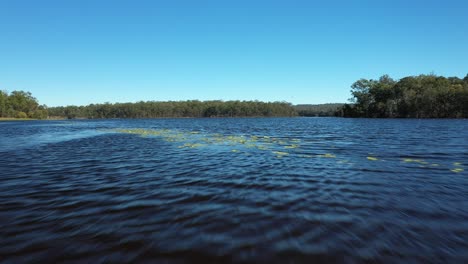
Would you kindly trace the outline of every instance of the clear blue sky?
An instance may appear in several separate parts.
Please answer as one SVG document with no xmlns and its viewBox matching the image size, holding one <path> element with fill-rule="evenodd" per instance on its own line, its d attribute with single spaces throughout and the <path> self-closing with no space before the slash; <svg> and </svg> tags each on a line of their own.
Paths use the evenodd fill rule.
<svg viewBox="0 0 468 264">
<path fill-rule="evenodd" d="M 154 0 L 142 1 L 94 0 L 58 1 L 42 0 L 0 0 L 0 90 L 30 90 L 40 102 L 50 106 L 110 102 L 132 102 L 144 100 L 237 99 L 241 100 L 284 101 L 303 103 L 346 102 L 350 95 L 350 85 L 359 78 L 376 78 L 386 73 L 396 78 L 424 73 L 463 77 L 468 73 L 468 1 L 411 1 L 407 0 L 379 1 L 338 1 L 258 0 L 213 1 L 197 0 Z"/>
</svg>

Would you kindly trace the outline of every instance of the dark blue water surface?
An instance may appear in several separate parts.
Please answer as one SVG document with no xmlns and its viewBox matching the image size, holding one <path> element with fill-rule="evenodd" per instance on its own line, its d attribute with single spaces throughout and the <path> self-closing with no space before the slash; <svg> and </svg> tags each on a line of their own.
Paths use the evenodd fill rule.
<svg viewBox="0 0 468 264">
<path fill-rule="evenodd" d="M 365 261 L 443 263 L 468 262 L 468 120 L 427 120 L 304 118 L 233 119 L 180 119 L 0 122 L 0 260 L 7 263 L 100 262 L 192 262 L 215 263 L 223 262 L 310 263 L 315 261 L 352 263 Z"/>
</svg>

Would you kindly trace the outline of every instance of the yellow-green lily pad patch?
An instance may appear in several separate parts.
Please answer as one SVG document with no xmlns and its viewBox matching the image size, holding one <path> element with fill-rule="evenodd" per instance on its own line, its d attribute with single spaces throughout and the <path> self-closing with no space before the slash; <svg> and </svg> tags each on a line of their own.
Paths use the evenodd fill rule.
<svg viewBox="0 0 468 264">
<path fill-rule="evenodd" d="M 325 154 L 317 155 L 318 157 L 329 158 L 336 158 L 336 155 L 328 153 Z"/>
</svg>

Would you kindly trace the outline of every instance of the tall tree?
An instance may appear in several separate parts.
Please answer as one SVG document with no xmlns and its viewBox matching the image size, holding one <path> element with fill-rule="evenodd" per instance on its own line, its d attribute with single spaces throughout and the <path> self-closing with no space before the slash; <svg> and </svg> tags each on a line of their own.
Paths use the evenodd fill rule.
<svg viewBox="0 0 468 264">
<path fill-rule="evenodd" d="M 8 101 L 9 105 L 13 111 L 14 111 L 18 114 L 20 112 L 24 113 L 31 118 L 33 114 L 39 105 L 36 99 L 37 98 L 34 98 L 30 92 L 18 91 L 13 91 L 8 97 Z"/>
<path fill-rule="evenodd" d="M 468 76 L 462 80 L 457 77 L 446 77 L 429 74 L 430 75 L 409 76 L 396 81 L 391 78 L 387 75 L 383 76 L 377 81 L 361 79 L 351 85 L 353 98 L 349 100 L 355 104 L 344 106 L 340 111 L 344 116 L 377 117 L 405 117 L 428 118 L 453 117 L 468 117 Z"/>
<path fill-rule="evenodd" d="M 370 90 L 373 89 L 376 83 L 377 82 L 373 80 L 361 79 L 351 85 L 351 93 L 354 97 L 349 100 L 354 103 L 355 103 L 356 111 L 360 115 L 367 117 L 369 117 L 370 113 L 369 111 L 370 105 L 374 103 L 374 99 L 372 93 L 370 93 Z"/>
<path fill-rule="evenodd" d="M 0 92 L 0 117 L 6 117 L 7 115 L 7 106 L 8 96 L 7 92 L 1 91 Z"/>
</svg>

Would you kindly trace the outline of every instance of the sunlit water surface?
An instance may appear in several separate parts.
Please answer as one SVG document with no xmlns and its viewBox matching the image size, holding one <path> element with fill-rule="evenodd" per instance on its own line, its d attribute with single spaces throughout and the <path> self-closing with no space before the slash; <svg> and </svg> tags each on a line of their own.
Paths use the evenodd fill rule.
<svg viewBox="0 0 468 264">
<path fill-rule="evenodd" d="M 468 120 L 424 120 L 309 118 L 181 119 L 0 122 L 0 260 L 8 263 L 31 262 L 177 262 L 250 262 L 283 263 L 287 261 L 310 263 L 314 261 L 345 262 L 377 261 L 382 262 L 468 262 Z"/>
</svg>

